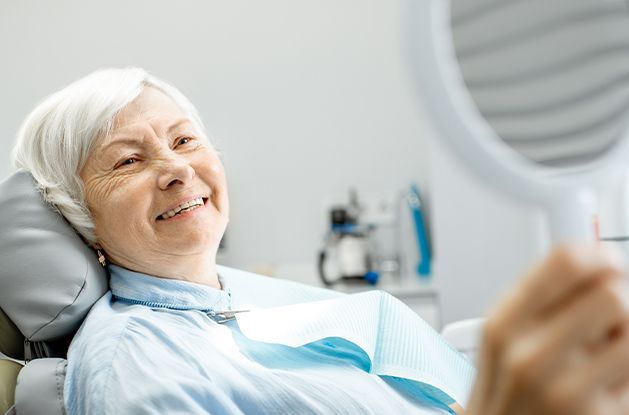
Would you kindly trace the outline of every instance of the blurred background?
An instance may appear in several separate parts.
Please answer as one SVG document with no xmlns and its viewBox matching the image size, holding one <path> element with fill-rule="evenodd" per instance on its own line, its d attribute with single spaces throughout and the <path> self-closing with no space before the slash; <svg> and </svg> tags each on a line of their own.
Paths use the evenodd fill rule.
<svg viewBox="0 0 629 415">
<path fill-rule="evenodd" d="M 229 180 L 232 215 L 220 260 L 221 264 L 321 286 L 317 265 L 323 248 L 342 249 L 330 224 L 331 209 L 340 207 L 366 227 L 351 232 L 355 242 L 364 238 L 368 245 L 354 245 L 349 255 L 370 258 L 372 265 L 381 259 L 377 253 L 388 252 L 387 263 L 380 262 L 378 285 L 404 298 L 436 327 L 455 320 L 484 315 L 495 301 L 542 252 L 544 227 L 540 211 L 507 199 L 474 178 L 441 145 L 414 84 L 408 57 L 406 1 L 342 0 L 309 2 L 289 0 L 243 1 L 94 1 L 72 0 L 0 2 L 0 179 L 10 174 L 9 157 L 20 122 L 43 97 L 100 67 L 140 66 L 180 88 L 199 109 L 213 142 L 222 153 Z M 421 216 L 431 253 L 430 272 L 416 272 L 421 258 L 421 240 L 409 195 L 411 183 L 422 193 Z M 338 251 L 324 267 L 342 275 Z"/>
</svg>

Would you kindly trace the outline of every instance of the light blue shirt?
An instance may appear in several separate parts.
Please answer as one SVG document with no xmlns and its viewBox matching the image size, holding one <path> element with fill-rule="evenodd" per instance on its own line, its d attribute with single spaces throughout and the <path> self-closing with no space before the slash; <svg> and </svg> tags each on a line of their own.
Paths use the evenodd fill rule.
<svg viewBox="0 0 629 415">
<path fill-rule="evenodd" d="M 70 347 L 64 393 L 68 414 L 288 414 L 386 414 L 391 413 L 442 414 L 447 412 L 422 399 L 417 384 L 400 379 L 380 377 L 367 372 L 364 353 L 354 345 L 341 339 L 326 339 L 296 348 L 253 341 L 242 335 L 235 320 L 221 325 L 212 312 L 231 309 L 243 293 L 234 291 L 222 281 L 223 290 L 183 281 L 158 278 L 111 266 L 111 290 L 95 304 Z M 248 293 L 250 299 L 256 293 Z"/>
</svg>

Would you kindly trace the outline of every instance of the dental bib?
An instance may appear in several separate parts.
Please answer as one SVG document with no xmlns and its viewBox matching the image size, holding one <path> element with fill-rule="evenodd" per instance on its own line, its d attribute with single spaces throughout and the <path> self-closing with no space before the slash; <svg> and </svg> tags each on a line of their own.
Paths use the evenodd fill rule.
<svg viewBox="0 0 629 415">
<path fill-rule="evenodd" d="M 283 280 L 269 278 L 225 267 L 219 267 L 219 274 L 232 294 L 232 309 L 249 309 L 249 312 L 236 314 L 236 320 L 242 334 L 250 340 L 287 346 L 295 348 L 330 338 L 329 346 L 335 348 L 334 338 L 350 343 L 361 349 L 366 360 L 365 366 L 370 373 L 390 378 L 398 382 L 417 382 L 415 390 L 434 403 L 448 404 L 456 402 L 465 408 L 475 375 L 474 366 L 406 305 L 387 293 L 375 291 L 349 295 Z"/>
</svg>

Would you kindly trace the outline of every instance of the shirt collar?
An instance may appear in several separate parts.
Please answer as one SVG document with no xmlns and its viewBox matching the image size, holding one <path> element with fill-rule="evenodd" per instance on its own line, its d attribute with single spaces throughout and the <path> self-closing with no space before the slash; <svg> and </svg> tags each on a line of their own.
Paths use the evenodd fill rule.
<svg viewBox="0 0 629 415">
<path fill-rule="evenodd" d="M 165 308 L 183 310 L 200 310 L 205 312 L 231 310 L 231 289 L 225 286 L 225 282 L 219 277 L 220 282 L 223 289 L 221 290 L 200 284 L 180 280 L 161 278 L 133 271 L 114 265 L 109 265 L 110 277 L 110 289 L 115 300 L 144 305 L 155 308 Z"/>
</svg>

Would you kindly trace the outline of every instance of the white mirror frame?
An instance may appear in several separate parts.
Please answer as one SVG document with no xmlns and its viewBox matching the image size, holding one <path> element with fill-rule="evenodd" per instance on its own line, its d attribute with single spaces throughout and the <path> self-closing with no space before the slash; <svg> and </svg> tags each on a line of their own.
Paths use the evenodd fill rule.
<svg viewBox="0 0 629 415">
<path fill-rule="evenodd" d="M 485 181 L 517 198 L 542 205 L 548 213 L 551 237 L 556 242 L 571 239 L 593 239 L 591 216 L 596 210 L 596 203 L 591 189 L 614 174 L 620 174 L 622 165 L 629 160 L 629 133 L 601 158 L 579 167 L 556 169 L 535 164 L 508 147 L 500 138 L 479 111 L 465 84 L 455 53 L 450 20 L 450 0 L 409 0 L 407 27 L 412 68 L 423 100 L 442 140 L 446 142 L 458 158 Z"/>
</svg>

